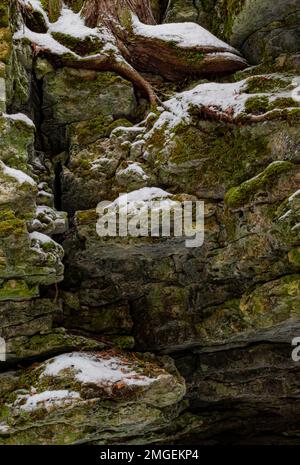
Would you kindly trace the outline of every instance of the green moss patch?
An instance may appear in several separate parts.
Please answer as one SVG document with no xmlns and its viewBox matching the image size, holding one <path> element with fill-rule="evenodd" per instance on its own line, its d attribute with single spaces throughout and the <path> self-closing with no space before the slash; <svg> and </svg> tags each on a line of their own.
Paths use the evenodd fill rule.
<svg viewBox="0 0 300 465">
<path fill-rule="evenodd" d="M 10 0 L 1 0 L 0 9 L 0 27 L 8 27 L 9 25 L 9 10 Z"/>
<path fill-rule="evenodd" d="M 70 8 L 76 13 L 80 12 L 81 8 L 82 9 L 84 2 L 84 0 L 65 0 L 65 4 Z"/>
<path fill-rule="evenodd" d="M 42 5 L 45 10 L 48 14 L 48 16 L 51 22 L 56 22 L 59 18 L 62 7 L 62 0 L 41 0 Z"/>
<path fill-rule="evenodd" d="M 27 234 L 27 230 L 25 221 L 16 218 L 12 219 L 12 218 L 4 221 L 0 221 L 0 239 L 12 237 L 10 236 L 18 237 Z"/>
<path fill-rule="evenodd" d="M 250 97 L 245 103 L 245 109 L 247 113 L 250 113 L 255 115 L 262 114 L 266 113 L 269 109 L 269 98 L 266 96 L 253 96 L 255 97 Z"/>
<path fill-rule="evenodd" d="M 2 286 L 0 283 L 0 301 L 5 301 L 9 300 L 18 301 L 29 300 L 35 297 L 39 297 L 39 289 L 37 284 L 32 286 L 27 283 L 23 280 L 16 280 L 12 279 L 3 283 Z"/>
<path fill-rule="evenodd" d="M 72 144 L 78 144 L 82 146 L 90 144 L 103 137 L 108 137 L 115 128 L 121 126 L 129 127 L 133 125 L 127 119 L 119 119 L 114 121 L 112 115 L 99 115 L 89 120 L 80 122 L 80 123 L 71 125 L 68 130 L 68 134 L 71 139 Z"/>
<path fill-rule="evenodd" d="M 11 53 L 12 43 L 12 36 L 11 31 L 9 27 L 5 28 L 0 29 L 0 61 L 7 63 Z"/>
<path fill-rule="evenodd" d="M 284 89 L 288 87 L 289 83 L 287 80 L 273 77 L 269 76 L 254 76 L 249 78 L 247 82 L 247 86 L 244 90 L 245 93 L 253 94 L 260 93 L 277 92 Z"/>
<path fill-rule="evenodd" d="M 245 103 L 245 108 L 247 113 L 250 114 L 257 115 L 266 113 L 270 111 L 278 109 L 278 110 L 297 107 L 300 105 L 293 98 L 289 97 L 279 97 L 271 101 L 270 101 L 268 96 L 264 95 L 257 95 L 249 98 Z M 283 114 L 282 112 L 282 116 L 286 116 Z"/>
<path fill-rule="evenodd" d="M 264 191 L 268 190 L 271 186 L 275 184 L 279 177 L 283 174 L 287 174 L 293 171 L 294 167 L 292 163 L 285 161 L 281 161 L 279 162 L 275 162 L 271 164 L 261 173 L 255 177 L 242 183 L 240 186 L 232 188 L 228 191 L 225 197 L 225 201 L 228 207 L 233 208 L 239 207 L 244 205 L 250 202 L 256 194 L 258 190 L 263 189 Z"/>
<path fill-rule="evenodd" d="M 46 33 L 47 31 L 47 25 L 46 25 L 44 17 L 41 11 L 34 10 L 32 11 L 27 10 L 25 14 L 24 15 L 24 21 L 27 27 L 32 31 L 38 33 Z"/>
<path fill-rule="evenodd" d="M 218 124 L 211 122 L 201 122 L 199 127 L 190 126 L 178 128 L 172 141 L 167 147 L 168 156 L 166 158 L 164 128 L 159 128 L 148 142 L 156 147 L 151 151 L 155 153 L 154 163 L 164 179 L 167 175 L 171 183 L 179 184 L 182 191 L 193 194 L 199 186 L 207 189 L 221 187 L 227 189 L 242 182 L 250 176 L 254 176 L 257 172 L 257 159 L 263 165 L 267 164 L 270 154 L 269 139 L 265 131 L 258 127 L 254 130 L 248 126 L 238 127 L 234 125 Z"/>
<path fill-rule="evenodd" d="M 58 32 L 53 32 L 52 35 L 57 41 L 77 54 L 81 56 L 93 55 L 97 53 L 101 50 L 103 46 L 103 42 L 96 37 L 88 36 L 84 39 L 79 39 L 70 35 Z"/>
</svg>

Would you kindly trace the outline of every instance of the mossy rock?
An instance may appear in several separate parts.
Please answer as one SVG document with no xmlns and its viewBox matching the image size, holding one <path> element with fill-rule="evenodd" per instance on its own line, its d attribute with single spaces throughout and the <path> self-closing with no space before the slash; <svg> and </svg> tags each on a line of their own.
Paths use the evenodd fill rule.
<svg viewBox="0 0 300 465">
<path fill-rule="evenodd" d="M 296 274 L 286 276 L 265 284 L 256 288 L 252 293 L 244 295 L 241 300 L 240 307 L 244 317 L 247 322 L 257 328 L 261 328 L 272 327 L 277 324 L 282 323 L 291 318 L 299 318 L 300 314 L 300 307 L 299 303 L 300 297 L 300 276 Z"/>
<path fill-rule="evenodd" d="M 50 356 L 59 353 L 75 350 L 101 350 L 106 346 L 105 343 L 96 340 L 92 338 L 71 334 L 64 328 L 57 328 L 51 330 L 45 331 L 30 335 L 29 337 L 21 335 L 8 340 L 8 349 L 11 355 L 9 356 L 10 361 L 29 359 L 32 357 L 43 356 Z M 57 309 L 57 304 L 52 301 L 52 307 Z"/>
<path fill-rule="evenodd" d="M 273 110 L 291 109 L 299 107 L 299 103 L 295 101 L 292 97 L 279 97 L 272 100 L 266 95 L 257 95 L 247 99 L 245 103 L 245 108 L 246 112 L 250 114 L 257 115 L 263 114 Z M 286 113 L 282 112 L 281 114 L 283 118 L 289 119 L 289 117 L 293 115 L 293 111 Z M 294 115 L 298 114 L 297 109 Z M 277 115 L 280 116 L 280 113 Z"/>
<path fill-rule="evenodd" d="M 34 286 L 29 285 L 26 281 L 22 280 L 12 280 L 5 281 L 2 285 L 0 283 L 0 302 L 5 301 L 18 301 L 31 300 L 31 299 L 39 296 L 39 290 L 38 285 L 32 285 Z"/>
<path fill-rule="evenodd" d="M 27 235 L 26 221 L 16 218 L 13 214 L 13 217 L 6 220 L 1 220 L 0 223 L 0 239 L 3 238 L 15 237 L 16 238 L 22 236 Z"/>
<path fill-rule="evenodd" d="M 112 441 L 126 443 L 135 437 L 167 428 L 182 412 L 181 402 L 186 390 L 184 381 L 179 375 L 172 361 L 167 356 L 157 360 L 152 356 L 144 356 L 119 352 L 80 352 L 67 354 L 53 358 L 38 366 L 34 366 L 20 373 L 18 382 L 15 390 L 4 394 L 0 408 L 0 421 L 7 423 L 7 429 L 0 431 L 0 444 L 73 444 L 81 441 L 86 442 L 97 441 L 103 444 Z M 81 378 L 82 368 L 77 369 L 83 360 L 92 369 L 93 377 Z M 112 375 L 114 379 L 106 379 L 102 364 L 107 365 L 107 370 L 112 370 L 119 366 L 119 379 Z M 66 367 L 52 375 L 46 373 L 50 370 L 54 370 L 57 362 L 67 363 Z M 75 365 L 71 366 L 68 361 L 73 361 Z M 23 427 L 31 424 L 30 428 Z"/>
<path fill-rule="evenodd" d="M 109 115 L 105 116 L 99 115 L 89 120 L 79 122 L 79 123 L 70 125 L 68 129 L 68 135 L 71 140 L 71 145 L 85 146 L 93 143 L 97 140 L 105 137 L 109 137 L 111 133 L 116 127 L 120 126 L 124 126 L 129 127 L 133 124 L 126 119 L 119 119 L 114 121 L 113 116 Z"/>
<path fill-rule="evenodd" d="M 21 119 L 20 120 L 9 118 L 9 116 L 0 116 L 0 160 L 9 165 L 10 167 L 25 171 L 28 170 L 27 162 L 29 158 L 33 153 L 34 147 L 35 130 L 33 126 L 29 125 Z"/>
<path fill-rule="evenodd" d="M 45 10 L 47 13 L 50 21 L 52 22 L 56 22 L 59 18 L 63 3 L 62 0 L 41 0 L 42 5 Z"/>
<path fill-rule="evenodd" d="M 23 13 L 23 16 L 25 24 L 31 31 L 38 33 L 46 33 L 48 29 L 44 16 L 40 10 L 31 9 L 29 6 Z"/>
<path fill-rule="evenodd" d="M 245 103 L 245 109 L 247 113 L 253 114 L 255 115 L 262 114 L 266 113 L 269 109 L 269 100 L 268 96 L 255 96 L 247 99 Z"/>
<path fill-rule="evenodd" d="M 47 74 L 52 73 L 54 72 L 54 68 L 48 60 L 41 58 L 37 58 L 37 59 L 34 64 L 35 68 L 36 77 L 40 80 L 41 79 Z"/>
<path fill-rule="evenodd" d="M 4 28 L 9 26 L 10 13 L 9 12 L 10 4 L 10 0 L 2 0 L 0 6 L 0 28 Z"/>
<path fill-rule="evenodd" d="M 70 8 L 76 13 L 79 13 L 83 6 L 84 2 L 84 0 L 65 0 L 65 4 Z"/>
<path fill-rule="evenodd" d="M 291 79 L 278 77 L 276 76 L 270 76 L 262 75 L 260 76 L 254 76 L 249 78 L 248 77 L 246 87 L 242 90 L 246 93 L 252 94 L 263 93 L 269 93 L 281 91 L 285 89 L 288 89 L 291 84 Z M 240 76 L 244 72 L 239 72 Z M 257 74 L 257 70 L 256 71 Z"/>
<path fill-rule="evenodd" d="M 210 28 L 216 35 L 220 35 L 234 46 L 242 50 L 248 60 L 252 63 L 258 63 L 262 61 L 269 62 L 283 53 L 297 53 L 297 49 L 296 45 L 299 35 L 299 15 L 297 12 L 297 0 L 288 0 L 274 4 L 271 0 L 261 0 L 258 2 L 255 0 L 216 0 L 213 9 L 213 14 L 210 15 Z"/>
<path fill-rule="evenodd" d="M 11 31 L 9 27 L 5 28 L 1 28 L 0 31 L 0 61 L 7 63 L 10 57 L 12 49 L 12 36 Z"/>
<path fill-rule="evenodd" d="M 208 122 L 200 122 L 197 126 L 183 124 L 175 129 L 171 140 L 166 142 L 165 127 L 156 128 L 147 140 L 146 147 L 150 155 L 149 160 L 150 167 L 157 172 L 158 178 L 164 185 L 177 186 L 182 191 L 193 194 L 199 190 L 199 195 L 215 195 L 219 198 L 223 197 L 225 190 L 248 178 L 250 169 L 253 175 L 257 173 L 257 160 L 263 165 L 268 162 L 271 149 L 269 143 L 272 130 L 258 126 L 257 127 L 228 125 L 220 123 Z"/>
<path fill-rule="evenodd" d="M 197 7 L 193 0 L 172 0 L 168 2 L 167 9 L 164 20 L 168 23 L 173 22 L 185 22 L 189 21 L 193 22 L 197 22 L 199 14 L 199 10 L 201 9 L 202 5 Z"/>
<path fill-rule="evenodd" d="M 295 169 L 295 165 L 287 161 L 278 161 L 271 164 L 261 173 L 255 177 L 246 181 L 239 186 L 232 188 L 226 193 L 225 200 L 226 205 L 230 208 L 235 208 L 247 205 L 248 204 L 255 199 L 255 195 L 261 190 L 268 191 L 278 180 L 282 176 L 287 177 L 292 174 Z"/>
<path fill-rule="evenodd" d="M 98 37 L 94 36 L 89 36 L 84 39 L 80 39 L 67 34 L 68 33 L 54 32 L 53 31 L 52 35 L 57 41 L 77 54 L 81 56 L 85 56 L 92 55 L 96 54 L 100 52 L 104 44 Z"/>
<path fill-rule="evenodd" d="M 300 269 L 300 247 L 296 247 L 292 249 L 291 249 L 288 254 L 288 259 L 290 263 L 299 269 Z"/>
<path fill-rule="evenodd" d="M 122 78 L 114 73 L 106 72 L 98 73 L 94 71 L 82 70 L 77 70 L 69 68 L 64 68 L 52 73 L 46 74 L 44 78 L 44 101 L 45 113 L 44 130 L 48 124 L 53 133 L 53 124 L 61 125 L 95 118 L 100 115 L 105 116 L 111 116 L 115 119 L 122 117 L 132 117 L 136 114 L 137 106 L 132 84 Z"/>
</svg>

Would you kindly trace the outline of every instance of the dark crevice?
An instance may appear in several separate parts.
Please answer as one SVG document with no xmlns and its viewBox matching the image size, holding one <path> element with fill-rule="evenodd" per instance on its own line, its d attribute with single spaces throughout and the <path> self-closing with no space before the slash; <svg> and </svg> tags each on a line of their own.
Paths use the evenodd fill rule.
<svg viewBox="0 0 300 465">
<path fill-rule="evenodd" d="M 57 210 L 60 211 L 62 210 L 62 187 L 61 178 L 63 170 L 62 163 L 60 162 L 56 162 L 55 165 L 54 170 L 55 174 L 54 185 L 54 205 Z"/>
<path fill-rule="evenodd" d="M 41 130 L 44 119 L 43 108 L 43 80 L 38 80 L 35 71 L 35 62 L 33 62 L 32 71 L 31 89 L 31 94 L 35 95 L 36 104 L 33 105 L 34 117 L 34 121 L 36 128 L 35 147 L 37 151 L 44 151 L 43 142 L 41 135 Z"/>
<path fill-rule="evenodd" d="M 36 128 L 35 148 L 37 152 L 41 152 L 45 153 L 47 159 L 51 160 L 53 165 L 54 173 L 53 186 L 52 184 L 54 199 L 54 205 L 57 210 L 61 210 L 62 203 L 61 199 L 62 195 L 61 179 L 62 167 L 62 163 L 59 161 L 55 161 L 54 156 L 61 151 L 59 147 L 56 148 L 52 145 L 51 136 L 50 141 L 51 150 L 45 141 L 46 139 L 43 133 L 43 124 L 45 120 L 44 107 L 44 100 L 43 79 L 38 79 L 35 72 L 35 61 L 32 67 L 31 94 L 35 103 L 33 106 L 34 112 L 34 121 Z"/>
</svg>

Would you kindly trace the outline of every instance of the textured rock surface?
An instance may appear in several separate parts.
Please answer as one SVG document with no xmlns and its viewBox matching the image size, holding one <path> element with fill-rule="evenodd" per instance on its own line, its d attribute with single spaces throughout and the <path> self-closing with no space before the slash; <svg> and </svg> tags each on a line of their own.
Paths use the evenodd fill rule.
<svg viewBox="0 0 300 465">
<path fill-rule="evenodd" d="M 170 0 L 164 19 L 166 22 L 181 21 L 194 21 L 211 30 L 216 34 L 221 36 L 234 46 L 243 51 L 246 57 L 252 63 L 258 63 L 262 60 L 270 61 L 282 54 L 298 55 L 299 49 L 298 45 L 299 41 L 300 28 L 299 5 L 297 0 L 285 0 L 277 3 L 270 0 L 238 0 L 234 1 L 228 0 Z"/>
<path fill-rule="evenodd" d="M 149 59 L 149 51 L 160 39 L 146 41 L 147 53 L 131 60 L 161 100 L 150 108 L 142 89 L 125 73 L 95 67 L 103 50 L 112 50 L 112 39 L 89 27 L 87 35 L 76 37 L 56 31 L 61 12 L 35 2 L 21 0 L 1 3 L 0 16 L 0 336 L 6 340 L 7 362 L 0 376 L 0 444 L 158 444 L 299 443 L 299 367 L 291 358 L 291 340 L 300 333 L 300 164 L 299 33 L 299 10 L 295 0 L 274 3 L 267 0 L 241 2 L 176 0 L 153 3 L 155 18 L 167 22 L 196 21 L 238 49 L 232 53 L 217 49 L 209 52 L 219 64 L 229 53 L 231 74 L 209 75 L 203 81 L 185 68 L 188 56 L 199 69 L 204 43 L 185 48 L 175 73 L 168 75 L 169 61 L 161 68 L 162 57 Z M 99 216 L 98 203 L 105 200 L 113 202 L 123 193 L 128 193 L 144 207 L 149 199 L 164 199 L 165 206 L 184 201 L 205 200 L 205 239 L 202 247 L 188 248 L 182 237 L 98 237 L 96 226 Z M 178 40 L 164 40 L 163 50 L 172 48 L 172 59 L 178 55 Z M 246 65 L 239 51 L 251 62 L 262 64 L 233 73 Z"/>
<path fill-rule="evenodd" d="M 137 111 L 137 105 L 132 85 L 118 76 L 110 73 L 97 73 L 93 71 L 79 70 L 64 68 L 56 72 L 48 73 L 43 77 L 43 91 L 44 119 L 42 130 L 49 141 L 50 150 L 56 151 L 64 148 L 61 144 L 66 126 L 84 120 L 92 120 L 96 117 L 111 118 L 116 119 L 129 117 L 135 120 Z M 115 113 L 111 114 L 114 108 Z M 58 134 L 54 138 L 53 134 Z"/>
<path fill-rule="evenodd" d="M 12 379 L 15 389 L 12 393 L 6 376 L 4 380 L 8 386 L 4 386 L 3 397 L 9 396 L 9 403 L 4 402 L 0 415 L 1 423 L 0 444 L 69 444 L 84 443 L 101 444 L 124 443 L 131 441 L 138 443 L 141 435 L 156 434 L 169 424 L 170 420 L 176 421 L 183 408 L 181 402 L 185 392 L 184 380 L 179 376 L 171 360 L 162 358 L 159 365 L 155 364 L 150 356 L 142 358 L 133 357 L 126 354 L 109 352 L 85 353 L 76 352 L 59 356 L 21 374 L 18 380 Z M 188 425 L 189 416 L 181 420 Z M 24 424 L 31 424 L 31 428 L 24 429 Z"/>
</svg>

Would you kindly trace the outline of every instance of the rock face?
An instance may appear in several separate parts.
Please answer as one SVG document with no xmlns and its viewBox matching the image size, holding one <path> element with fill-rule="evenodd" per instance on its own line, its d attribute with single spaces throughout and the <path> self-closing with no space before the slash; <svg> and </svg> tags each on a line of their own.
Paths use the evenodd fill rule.
<svg viewBox="0 0 300 465">
<path fill-rule="evenodd" d="M 292 341 L 300 333 L 300 82 L 298 53 L 299 16 L 295 0 L 275 4 L 266 0 L 241 2 L 187 1 L 153 2 L 153 14 L 162 24 L 143 24 L 137 17 L 129 16 L 138 45 L 143 44 L 145 54 L 132 53 L 133 43 L 129 39 L 126 59 L 117 54 L 113 37 L 99 27 L 86 24 L 79 12 L 84 2 L 69 2 L 61 11 L 50 1 L 11 0 L 0 5 L 0 337 L 5 341 L 7 361 L 0 376 L 0 444 L 185 444 L 191 442 L 204 444 L 299 443 L 299 366 L 292 358 Z M 175 223 L 170 223 L 170 235 L 151 234 L 148 222 L 143 236 L 135 223 L 137 234 L 102 236 L 98 228 L 104 214 L 98 203 L 105 201 L 113 216 L 120 205 L 125 205 L 132 226 L 137 210 L 157 215 L 157 201 L 163 206 L 161 217 L 185 202 L 204 201 L 204 244 L 188 248 L 185 236 L 175 234 Z M 105 52 L 123 66 L 100 68 Z M 227 45 L 192 22 L 198 23 L 232 45 Z M 203 227 L 197 224 L 195 212 L 191 223 L 202 237 Z M 245 55 L 249 62 L 261 64 L 246 69 Z"/>
<path fill-rule="evenodd" d="M 285 54 L 298 55 L 299 48 L 300 21 L 297 0 L 285 0 L 277 3 L 270 0 L 238 0 L 234 1 L 228 0 L 198 0 L 194 1 L 186 0 L 171 0 L 165 14 L 165 22 L 184 21 L 195 21 L 211 30 L 216 34 L 222 36 L 234 46 L 243 51 L 244 55 L 253 63 L 258 63 L 262 60 L 269 60 Z"/>
<path fill-rule="evenodd" d="M 132 85 L 127 81 L 112 73 L 98 73 L 94 71 L 82 70 L 78 70 L 70 68 L 62 68 L 61 70 L 50 72 L 44 75 L 42 80 L 43 90 L 43 99 L 44 119 L 42 127 L 43 134 L 45 134 L 47 145 L 49 144 L 49 150 L 57 153 L 65 148 L 66 144 L 64 132 L 66 128 L 70 126 L 70 131 L 76 123 L 84 121 L 91 121 L 95 128 L 94 121 L 97 117 L 101 125 L 100 119 L 103 118 L 103 124 L 107 121 L 111 124 L 115 119 L 128 118 L 135 119 L 138 111 L 137 104 Z M 114 108 L 115 113 L 111 114 Z M 52 136 L 56 133 L 56 137 Z"/>
<path fill-rule="evenodd" d="M 152 358 L 137 359 L 122 353 L 103 352 L 88 353 L 68 353 L 49 360 L 38 367 L 24 372 L 16 383 L 14 392 L 8 392 L 13 403 L 4 404 L 1 414 L 1 444 L 74 444 L 78 443 L 107 444 L 123 441 L 130 441 L 130 437 L 158 435 L 170 422 L 178 416 L 183 408 L 181 402 L 185 392 L 185 384 L 168 358 L 161 358 L 161 366 L 153 364 Z M 32 428 L 24 430 L 24 423 L 31 423 Z M 190 417 L 186 416 L 181 421 L 187 425 Z M 166 371 L 163 366 L 167 366 L 173 373 Z M 22 384 L 22 389 L 18 388 L 18 382 Z"/>
</svg>

